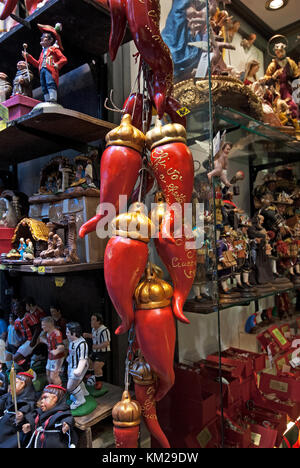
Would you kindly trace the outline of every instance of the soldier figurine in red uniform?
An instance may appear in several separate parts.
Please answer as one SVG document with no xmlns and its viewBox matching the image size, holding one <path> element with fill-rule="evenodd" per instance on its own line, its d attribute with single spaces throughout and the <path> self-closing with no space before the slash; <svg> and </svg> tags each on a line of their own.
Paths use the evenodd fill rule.
<svg viewBox="0 0 300 468">
<path fill-rule="evenodd" d="M 55 28 L 51 26 L 38 24 L 39 29 L 42 33 L 41 40 L 42 51 L 39 60 L 34 59 L 31 55 L 24 51 L 22 54 L 25 59 L 35 67 L 39 69 L 41 86 L 44 96 L 45 102 L 57 103 L 57 92 L 59 81 L 59 71 L 67 62 L 67 58 L 62 54 L 63 49 L 60 35 L 59 33 L 63 27 L 58 23 Z"/>
</svg>

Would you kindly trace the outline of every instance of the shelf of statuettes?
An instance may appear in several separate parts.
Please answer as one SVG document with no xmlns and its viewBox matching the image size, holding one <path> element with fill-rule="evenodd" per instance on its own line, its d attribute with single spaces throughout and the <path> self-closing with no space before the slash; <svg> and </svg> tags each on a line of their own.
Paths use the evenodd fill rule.
<svg viewBox="0 0 300 468">
<path fill-rule="evenodd" d="M 49 275 L 65 273 L 72 273 L 82 271 L 96 270 L 103 269 L 104 262 L 97 262 L 93 263 L 82 263 L 65 265 L 51 266 L 35 266 L 31 264 L 25 265 L 12 264 L 6 263 L 8 264 L 0 263 L 0 271 L 5 271 L 9 273 L 28 273 L 42 275 Z"/>
<path fill-rule="evenodd" d="M 185 312 L 196 313 L 206 315 L 214 313 L 220 310 L 224 310 L 229 309 L 233 307 L 245 306 L 249 306 L 253 302 L 260 300 L 280 294 L 300 291 L 300 285 L 295 285 L 287 288 L 280 289 L 277 285 L 277 287 L 267 292 L 261 292 L 261 294 L 255 294 L 251 297 L 244 298 L 240 297 L 233 300 L 228 299 L 228 302 L 225 304 L 217 301 L 213 302 L 212 301 L 208 302 L 204 301 L 202 302 L 198 302 L 195 300 L 188 300 L 185 304 L 184 308 Z"/>
<path fill-rule="evenodd" d="M 85 153 L 88 149 L 88 143 L 103 139 L 108 132 L 115 128 L 114 124 L 95 118 L 85 114 L 58 106 L 51 106 L 35 110 L 17 119 L 8 122 L 6 126 L 0 133 L 0 161 L 1 165 L 6 165 L 14 163 L 19 163 L 55 153 L 64 149 L 73 149 Z"/>
<path fill-rule="evenodd" d="M 54 27 L 57 22 L 62 22 L 62 40 L 65 52 L 68 62 L 61 73 L 65 73 L 97 58 L 108 52 L 108 48 L 111 25 L 110 15 L 106 0 L 59 0 L 48 0 L 42 7 L 37 9 L 23 20 L 22 24 L 18 24 L 9 31 L 2 35 L 0 39 L 0 52 L 3 59 L 1 65 L 1 72 L 5 72 L 9 76 L 13 76 L 16 71 L 16 65 L 18 58 L 22 51 L 22 43 L 28 43 L 28 51 L 34 56 L 39 55 L 40 51 L 40 32 L 37 25 L 42 24 L 52 25 Z M 126 42 L 131 39 L 131 35 L 128 30 L 123 41 Z M 19 51 L 16 47 L 20 47 Z"/>
<path fill-rule="evenodd" d="M 252 159 L 255 165 L 265 164 L 270 162 L 276 164 L 286 162 L 287 158 L 289 162 L 299 162 L 300 141 L 293 133 L 293 128 L 287 127 L 273 127 L 251 117 L 236 110 L 219 106 L 214 106 L 214 121 L 215 131 L 225 131 L 230 132 L 232 142 L 235 143 L 230 155 L 230 160 Z M 207 105 L 193 110 L 189 113 L 188 125 L 189 145 L 200 144 L 205 150 L 205 145 L 209 138 L 209 132 L 205 125 L 207 118 Z M 203 122 L 202 131 L 200 123 Z"/>
</svg>

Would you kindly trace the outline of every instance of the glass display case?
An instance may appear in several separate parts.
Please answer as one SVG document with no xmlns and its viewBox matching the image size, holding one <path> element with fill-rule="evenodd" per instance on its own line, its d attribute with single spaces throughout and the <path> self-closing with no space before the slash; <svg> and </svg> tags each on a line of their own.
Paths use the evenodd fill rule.
<svg viewBox="0 0 300 468">
<path fill-rule="evenodd" d="M 179 447 L 255 447 L 280 446 L 287 428 L 286 419 L 294 421 L 300 416 L 298 399 L 291 396 L 290 389 L 297 377 L 292 356 L 299 323 L 298 312 L 300 279 L 299 260 L 300 247 L 299 226 L 299 202 L 300 184 L 298 104 L 291 83 L 299 76 L 298 66 L 287 55 L 287 42 L 284 36 L 273 36 L 263 51 L 255 46 L 255 34 L 240 37 L 235 19 L 230 14 L 227 3 L 214 0 L 179 2 L 173 0 L 162 34 L 173 55 L 175 74 L 174 95 L 186 113 L 188 144 L 194 157 L 193 231 L 197 241 L 197 270 L 193 287 L 183 309 L 190 325 L 178 323 L 178 357 L 175 386 L 158 407 L 172 447 Z M 287 374 L 291 380 L 283 392 L 278 391 Z M 177 416 L 176 435 L 172 430 L 172 411 Z M 269 66 L 264 59 L 267 50 L 273 60 Z M 263 417 L 269 422 L 267 435 L 263 425 Z M 243 57 L 245 68 L 239 68 Z M 278 428 L 280 416 L 282 425 Z M 185 428 L 178 432 L 178 426 Z"/>
</svg>

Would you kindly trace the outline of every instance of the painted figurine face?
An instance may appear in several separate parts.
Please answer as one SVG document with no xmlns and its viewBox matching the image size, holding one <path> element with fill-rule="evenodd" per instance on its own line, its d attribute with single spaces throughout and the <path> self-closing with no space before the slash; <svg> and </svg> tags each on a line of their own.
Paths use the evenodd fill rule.
<svg viewBox="0 0 300 468">
<path fill-rule="evenodd" d="M 91 318 L 91 328 L 96 328 L 96 329 L 100 327 L 101 323 L 98 321 L 96 316 L 92 315 Z"/>
<path fill-rule="evenodd" d="M 53 328 L 51 323 L 47 321 L 44 321 L 44 319 L 41 323 L 42 330 L 47 333 L 49 333 L 52 329 Z"/>
<path fill-rule="evenodd" d="M 54 307 L 50 307 L 50 313 L 52 317 L 55 321 L 59 320 L 61 316 L 61 312 L 55 308 Z"/>
<path fill-rule="evenodd" d="M 41 37 L 40 45 L 45 48 L 47 48 L 51 46 L 53 42 L 51 35 L 47 34 L 49 33 L 44 33 Z"/>
<path fill-rule="evenodd" d="M 17 69 L 20 70 L 26 69 L 26 62 L 22 61 L 19 61 L 17 64 Z"/>
<path fill-rule="evenodd" d="M 77 340 L 78 338 L 75 334 L 71 334 L 70 330 L 67 327 L 66 332 L 66 336 L 69 342 L 72 342 Z"/>
<path fill-rule="evenodd" d="M 17 377 L 16 378 L 16 394 L 19 395 L 20 395 L 25 387 L 25 382 Z"/>
<path fill-rule="evenodd" d="M 225 155 L 229 155 L 230 151 L 231 151 L 231 147 L 230 145 L 226 145 L 223 150 L 223 152 Z"/>
<path fill-rule="evenodd" d="M 286 51 L 284 47 L 278 47 L 274 49 L 276 57 L 280 60 L 284 59 L 286 56 Z"/>
<path fill-rule="evenodd" d="M 41 397 L 39 404 L 41 410 L 44 412 L 51 410 L 57 403 L 58 397 L 55 395 L 51 393 L 44 392 Z"/>
</svg>

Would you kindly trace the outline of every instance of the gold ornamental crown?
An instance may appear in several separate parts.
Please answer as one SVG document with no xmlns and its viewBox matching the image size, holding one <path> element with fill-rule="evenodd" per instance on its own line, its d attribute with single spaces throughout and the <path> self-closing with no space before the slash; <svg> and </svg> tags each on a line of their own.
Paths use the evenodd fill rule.
<svg viewBox="0 0 300 468">
<path fill-rule="evenodd" d="M 136 359 L 132 364 L 129 371 L 133 378 L 134 383 L 144 386 L 153 384 L 155 382 L 155 378 L 150 366 L 145 360 L 142 356 Z"/>
<path fill-rule="evenodd" d="M 148 265 L 145 278 L 140 282 L 135 291 L 135 297 L 136 307 L 139 309 L 152 309 L 157 308 L 166 307 L 171 304 L 171 299 L 173 295 L 173 289 L 171 285 L 162 279 L 158 277 L 155 271 Z"/>
<path fill-rule="evenodd" d="M 113 408 L 112 413 L 113 420 L 113 424 L 118 427 L 133 427 L 139 425 L 141 420 L 141 409 L 140 404 L 136 401 L 131 399 L 129 392 L 125 390 L 123 393 L 122 398 Z"/>
<path fill-rule="evenodd" d="M 145 145 L 145 136 L 142 132 L 132 125 L 132 119 L 129 114 L 125 114 L 122 119 L 120 126 L 110 131 L 106 136 L 106 146 L 124 146 L 132 148 L 141 153 Z"/>
<path fill-rule="evenodd" d="M 173 142 L 179 142 L 186 143 L 187 139 L 186 128 L 180 124 L 175 123 L 169 124 L 163 126 L 160 120 L 157 118 L 155 126 L 152 130 L 148 131 L 146 135 L 146 143 L 147 147 L 151 150 L 158 146 Z"/>
<path fill-rule="evenodd" d="M 167 211 L 167 204 L 164 197 L 163 192 L 157 192 L 155 195 L 155 206 L 151 211 L 149 216 L 151 220 L 157 228 L 160 226 Z"/>
<path fill-rule="evenodd" d="M 149 218 L 145 213 L 145 208 L 142 203 L 136 202 L 132 206 L 129 212 L 120 214 L 120 215 L 113 219 L 111 223 L 112 235 L 130 238 L 135 240 L 139 240 L 146 243 L 150 242 L 152 234 L 154 231 L 154 227 L 152 222 Z"/>
</svg>

